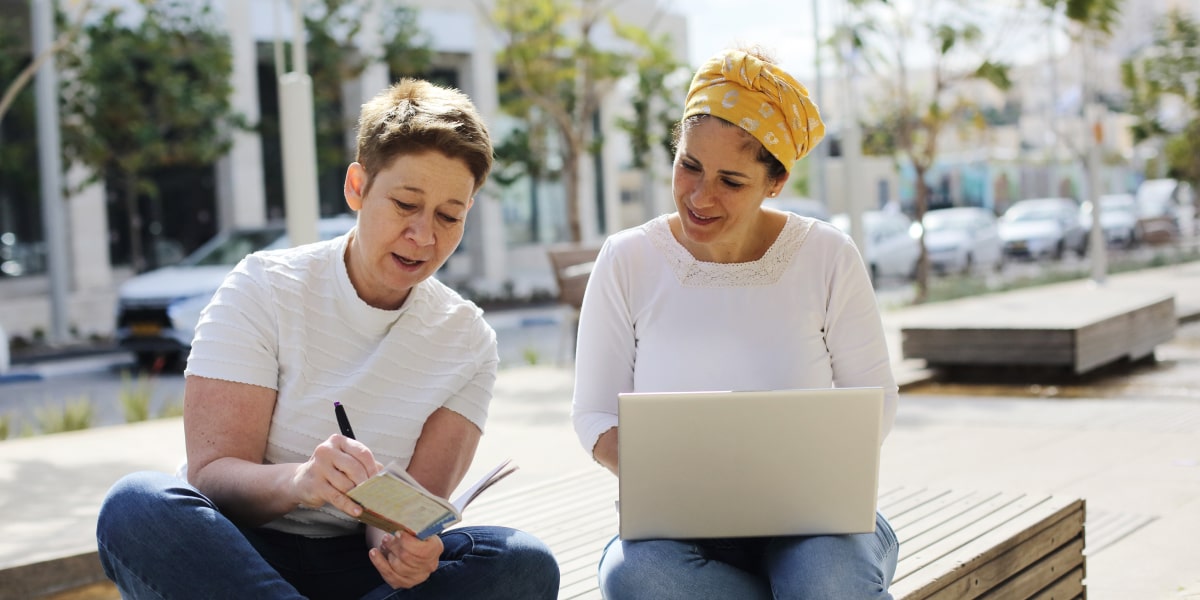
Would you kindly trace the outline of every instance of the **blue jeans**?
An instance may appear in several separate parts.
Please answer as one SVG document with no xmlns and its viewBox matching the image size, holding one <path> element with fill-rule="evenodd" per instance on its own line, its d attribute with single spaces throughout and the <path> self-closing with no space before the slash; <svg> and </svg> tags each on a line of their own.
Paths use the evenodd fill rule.
<svg viewBox="0 0 1200 600">
<path fill-rule="evenodd" d="M 160 473 L 145 472 L 128 475 L 113 485 L 101 508 L 96 531 L 100 558 L 107 576 L 116 583 L 124 598 L 235 598 L 278 599 L 361 598 L 365 600 L 454 598 L 505 599 L 555 599 L 559 585 L 559 568 L 548 548 L 537 538 L 516 530 L 497 527 L 464 527 L 442 533 L 444 549 L 439 568 L 424 582 L 408 590 L 393 590 L 382 579 L 369 560 L 364 534 L 327 538 L 312 538 L 261 528 L 240 528 L 224 516 L 210 500 L 180 478 Z"/>
<path fill-rule="evenodd" d="M 892 599 L 888 591 L 896 569 L 899 545 L 890 525 L 878 514 L 874 533 L 852 535 L 684 540 L 647 540 L 627 542 L 615 537 L 606 547 L 599 566 L 599 581 L 603 597 L 609 600 L 647 599 L 664 600 L 737 599 L 741 600 L 778 599 L 841 600 Z"/>
</svg>

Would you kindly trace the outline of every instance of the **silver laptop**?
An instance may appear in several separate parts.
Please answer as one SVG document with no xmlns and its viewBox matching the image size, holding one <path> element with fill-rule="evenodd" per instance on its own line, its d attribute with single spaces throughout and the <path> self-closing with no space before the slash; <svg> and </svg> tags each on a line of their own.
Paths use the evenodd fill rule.
<svg viewBox="0 0 1200 600">
<path fill-rule="evenodd" d="M 832 388 L 824 389 L 736 392 L 624 393 L 619 395 L 619 493 L 620 537 L 625 540 L 859 533 L 874 531 L 883 397 L 882 388 Z"/>
</svg>

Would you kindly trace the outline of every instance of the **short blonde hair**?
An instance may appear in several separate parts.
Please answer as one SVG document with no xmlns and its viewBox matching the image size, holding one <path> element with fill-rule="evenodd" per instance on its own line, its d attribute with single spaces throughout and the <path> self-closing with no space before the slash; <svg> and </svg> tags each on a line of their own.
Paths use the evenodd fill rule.
<svg viewBox="0 0 1200 600">
<path fill-rule="evenodd" d="M 493 146 L 487 128 L 470 98 L 459 90 L 439 86 L 424 80 L 405 78 L 380 93 L 362 106 L 358 123 L 356 161 L 362 165 L 368 176 L 368 189 L 375 176 L 398 156 L 435 150 L 449 157 L 463 160 L 474 175 L 476 193 L 486 181 L 493 164 Z"/>
</svg>

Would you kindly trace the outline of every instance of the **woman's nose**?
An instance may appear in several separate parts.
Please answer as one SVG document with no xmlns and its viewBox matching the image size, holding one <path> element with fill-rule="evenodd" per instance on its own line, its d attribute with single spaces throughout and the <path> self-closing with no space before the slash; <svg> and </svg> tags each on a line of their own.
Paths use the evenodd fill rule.
<svg viewBox="0 0 1200 600">
<path fill-rule="evenodd" d="M 415 243 L 422 246 L 432 244 L 434 240 L 433 231 L 432 216 L 428 216 L 421 214 L 410 220 L 407 225 L 406 232 L 406 237 Z"/>
<path fill-rule="evenodd" d="M 714 183 L 698 180 L 692 194 L 692 202 L 694 207 L 704 207 L 714 205 L 714 192 L 715 188 Z"/>
</svg>

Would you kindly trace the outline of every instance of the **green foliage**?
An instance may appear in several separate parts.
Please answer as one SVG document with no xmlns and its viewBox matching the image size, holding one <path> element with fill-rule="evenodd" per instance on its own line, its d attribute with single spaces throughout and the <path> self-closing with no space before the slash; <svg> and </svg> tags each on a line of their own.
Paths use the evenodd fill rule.
<svg viewBox="0 0 1200 600">
<path fill-rule="evenodd" d="M 523 359 L 527 365 L 537 365 L 540 361 L 540 356 L 537 350 L 531 347 L 527 347 L 522 350 Z"/>
<path fill-rule="evenodd" d="M 153 383 L 150 375 L 141 372 L 135 379 L 128 371 L 122 371 L 121 376 L 122 385 L 118 393 L 118 397 L 123 410 L 125 421 L 129 423 L 145 421 L 149 418 L 151 401 L 153 396 Z"/>
<path fill-rule="evenodd" d="M 1137 119 L 1131 129 L 1136 142 L 1161 139 L 1169 176 L 1200 183 L 1200 77 L 1200 23 L 1181 11 L 1171 11 L 1157 26 L 1154 41 L 1122 64 L 1121 71 L 1122 82 L 1129 94 L 1129 112 Z M 1160 109 L 1172 97 L 1188 110 L 1183 123 L 1167 121 Z"/>
<path fill-rule="evenodd" d="M 579 189 L 578 164 L 586 154 L 598 150 L 593 129 L 601 95 L 621 77 L 634 57 L 624 53 L 601 50 L 592 43 L 597 29 L 604 22 L 614 23 L 608 10 L 592 0 L 576 3 L 569 0 L 496 0 L 491 22 L 502 38 L 497 63 L 502 72 L 499 86 L 501 109 L 525 123 L 529 132 L 526 149 L 510 148 L 502 158 L 507 162 L 498 166 L 503 170 L 534 174 L 529 168 L 534 161 L 544 161 L 548 146 L 538 135 L 557 136 L 557 147 L 562 157 L 568 230 L 573 241 L 581 240 L 578 198 L 583 191 Z"/>
<path fill-rule="evenodd" d="M 74 400 L 68 400 L 62 406 L 39 409 L 34 414 L 42 433 L 48 434 L 87 429 L 92 426 L 93 414 L 93 407 L 88 397 L 80 397 Z"/>
<path fill-rule="evenodd" d="M 164 418 L 181 417 L 183 414 L 183 403 L 181 398 L 177 398 L 172 401 L 165 402 L 158 412 L 158 418 Z"/>
<path fill-rule="evenodd" d="M 0 206 L 21 206 L 30 199 L 38 196 L 39 179 L 37 166 L 36 145 L 32 143 L 10 143 L 10 140 L 36 140 L 36 123 L 34 91 L 32 86 L 28 86 L 16 96 L 13 104 L 0 122 Z M 22 24 L 14 19 L 0 18 L 0 83 L 6 84 L 15 80 L 23 68 L 30 62 L 21 45 L 23 37 Z M 8 222 L 0 217 L 0 226 Z"/>
<path fill-rule="evenodd" d="M 306 52 L 308 73 L 312 80 L 318 176 L 321 190 L 340 190 L 346 164 L 353 159 L 353 149 L 346 144 L 346 132 L 354 129 L 357 111 L 345 111 L 342 101 L 343 84 L 358 77 L 370 63 L 382 60 L 394 76 L 416 76 L 427 70 L 432 60 L 432 53 L 427 36 L 417 27 L 416 12 L 407 6 L 379 0 L 320 0 L 308 3 L 303 17 L 307 36 Z M 381 24 L 380 38 L 383 42 L 382 55 L 366 55 L 356 46 L 364 26 L 378 24 L 368 19 L 378 19 Z M 271 122 L 270 127 L 277 130 L 279 124 Z"/>
<path fill-rule="evenodd" d="M 10 432 L 12 420 L 12 416 L 8 414 L 0 415 L 0 440 L 4 440 L 8 438 Z"/>
<path fill-rule="evenodd" d="M 1011 85 L 1008 66 L 991 57 L 987 32 L 999 30 L 993 23 L 983 23 L 981 14 L 972 11 L 963 3 L 947 0 L 921 3 L 921 10 L 907 11 L 917 0 L 905 4 L 862 0 L 854 3 L 863 9 L 855 21 L 838 33 L 837 40 L 843 45 L 850 45 L 889 89 L 879 97 L 874 107 L 876 121 L 864 128 L 864 152 L 870 154 L 898 153 L 912 165 L 916 180 L 915 220 L 920 221 L 929 203 L 925 174 L 936 164 L 940 151 L 938 142 L 942 132 L 985 126 L 986 122 L 975 103 L 969 83 L 985 81 L 1003 90 Z M 923 31 L 932 46 L 933 64 L 919 68 L 909 62 L 914 31 Z M 929 290 L 928 256 L 923 246 L 916 273 L 917 299 L 923 302 Z M 919 83 L 917 77 L 928 78 Z"/>
<path fill-rule="evenodd" d="M 687 66 L 676 59 L 671 49 L 671 40 L 669 35 L 654 36 L 643 29 L 613 21 L 613 25 L 619 36 L 635 45 L 639 52 L 634 61 L 636 78 L 636 86 L 630 101 L 634 114 L 632 119 L 620 117 L 617 124 L 631 137 L 632 163 L 635 168 L 643 169 L 651 158 L 654 147 L 663 149 L 668 163 L 673 161 L 673 143 L 671 132 L 679 116 L 690 80 Z M 679 85 L 671 85 L 672 80 Z"/>
<path fill-rule="evenodd" d="M 90 168 L 96 179 L 111 174 L 122 191 L 130 221 L 131 258 L 135 269 L 142 270 L 146 264 L 141 244 L 139 196 L 156 197 L 157 189 L 147 173 L 163 167 L 209 165 L 228 150 L 232 128 L 244 126 L 241 118 L 233 113 L 230 102 L 232 57 L 229 41 L 217 25 L 209 3 L 198 4 L 184 0 L 138 0 L 138 19 L 114 7 L 85 25 L 77 43 L 60 57 L 64 74 L 63 141 L 67 157 Z"/>
</svg>

